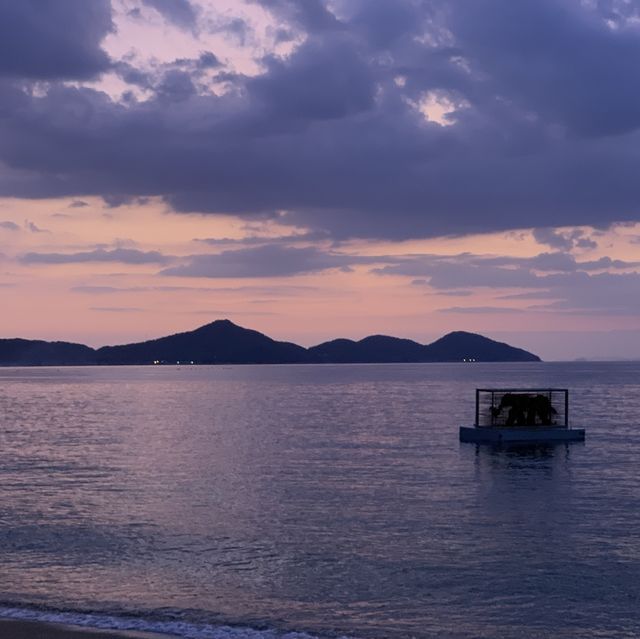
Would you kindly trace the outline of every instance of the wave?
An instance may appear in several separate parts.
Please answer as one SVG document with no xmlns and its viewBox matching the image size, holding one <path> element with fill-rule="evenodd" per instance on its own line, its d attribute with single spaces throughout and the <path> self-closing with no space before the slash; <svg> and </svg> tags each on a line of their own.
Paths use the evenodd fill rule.
<svg viewBox="0 0 640 639">
<path fill-rule="evenodd" d="M 177 620 L 167 620 L 86 612 L 20 607 L 0 606 L 0 619 L 5 619 L 47 623 L 80 627 L 96 630 L 105 630 L 127 632 L 143 632 L 170 635 L 187 639 L 321 639 L 320 637 L 305 632 L 283 631 L 272 629 L 259 629 L 240 626 L 218 625 Z M 342 635 L 335 639 L 354 639 Z"/>
</svg>

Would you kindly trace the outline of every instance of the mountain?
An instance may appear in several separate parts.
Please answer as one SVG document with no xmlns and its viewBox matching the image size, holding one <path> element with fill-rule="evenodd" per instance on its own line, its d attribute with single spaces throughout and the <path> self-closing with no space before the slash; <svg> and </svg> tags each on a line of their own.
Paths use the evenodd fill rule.
<svg viewBox="0 0 640 639">
<path fill-rule="evenodd" d="M 490 362 L 516 362 L 541 361 L 537 356 L 524 350 L 471 333 L 453 332 L 428 345 L 423 345 L 411 340 L 379 335 L 370 336 L 361 340 L 337 339 L 306 349 L 293 343 L 276 341 L 261 333 L 238 326 L 228 320 L 218 320 L 194 330 L 144 342 L 115 346 L 107 346 L 96 350 L 80 344 L 17 339 L 0 339 L 0 366 L 71 365 L 128 365 L 162 363 L 228 364 L 333 363 L 392 363 L 481 361 Z"/>
<path fill-rule="evenodd" d="M 411 340 L 379 335 L 373 335 L 358 341 L 346 339 L 338 339 L 323 343 L 308 349 L 309 354 L 318 362 L 329 363 L 369 363 L 418 362 L 422 361 L 422 352 L 425 347 Z"/>
<path fill-rule="evenodd" d="M 348 339 L 333 340 L 308 349 L 309 353 L 319 362 L 334 363 L 449 362 L 473 361 L 484 362 L 515 362 L 540 361 L 539 357 L 524 350 L 472 333 L 459 331 L 453 332 L 426 346 L 410 340 L 378 335 L 368 337 L 356 342 Z"/>
<path fill-rule="evenodd" d="M 513 347 L 505 343 L 495 341 L 478 334 L 460 331 L 455 331 L 424 347 L 425 359 L 421 361 L 435 362 L 472 360 L 486 362 L 517 362 L 540 361 L 539 357 L 525 350 Z"/>
<path fill-rule="evenodd" d="M 0 366 L 28 366 L 83 365 L 95 363 L 95 352 L 92 348 L 79 344 L 63 342 L 49 342 L 36 340 L 17 339 L 0 339 Z"/>
<path fill-rule="evenodd" d="M 110 346 L 97 349 L 97 364 L 146 364 L 156 362 L 191 362 L 199 364 L 235 364 L 300 363 L 309 361 L 306 349 L 292 343 L 278 342 L 256 331 L 240 327 L 227 320 L 218 320 L 195 330 L 145 342 L 120 346 Z"/>
</svg>

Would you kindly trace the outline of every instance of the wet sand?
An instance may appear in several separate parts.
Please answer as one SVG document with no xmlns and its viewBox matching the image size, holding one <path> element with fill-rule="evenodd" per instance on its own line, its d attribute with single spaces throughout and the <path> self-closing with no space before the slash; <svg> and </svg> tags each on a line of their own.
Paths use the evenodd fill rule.
<svg viewBox="0 0 640 639">
<path fill-rule="evenodd" d="M 5 620 L 0 620 L 0 639 L 135 639 L 176 639 L 163 635 L 135 632 L 105 631 L 27 621 Z"/>
</svg>

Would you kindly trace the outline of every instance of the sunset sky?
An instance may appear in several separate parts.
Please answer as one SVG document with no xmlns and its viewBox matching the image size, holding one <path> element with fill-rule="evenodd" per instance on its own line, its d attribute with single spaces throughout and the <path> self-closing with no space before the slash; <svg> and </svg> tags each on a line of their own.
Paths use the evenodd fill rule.
<svg viewBox="0 0 640 639">
<path fill-rule="evenodd" d="M 1 0 L 0 13 L 0 336 L 78 341 L 95 346 L 145 339 L 193 328 L 221 318 L 308 346 L 338 336 L 356 338 L 379 332 L 428 342 L 451 330 L 471 330 L 533 351 L 546 359 L 640 357 L 640 3 L 633 0 L 105 0 Z"/>
</svg>

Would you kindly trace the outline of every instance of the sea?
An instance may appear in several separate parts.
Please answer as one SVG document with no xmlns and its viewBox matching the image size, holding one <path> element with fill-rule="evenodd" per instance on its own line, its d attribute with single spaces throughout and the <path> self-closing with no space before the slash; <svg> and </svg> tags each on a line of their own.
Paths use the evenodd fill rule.
<svg viewBox="0 0 640 639">
<path fill-rule="evenodd" d="M 190 639 L 394 639 L 637 638 L 640 634 L 640 363 L 580 363 L 98 367 L 0 369 L 0 617 L 60 622 L 90 627 L 163 632 Z M 570 389 L 570 423 L 587 429 L 586 443 L 504 448 L 459 443 L 458 426 L 473 423 L 476 387 L 557 387 Z"/>
</svg>

